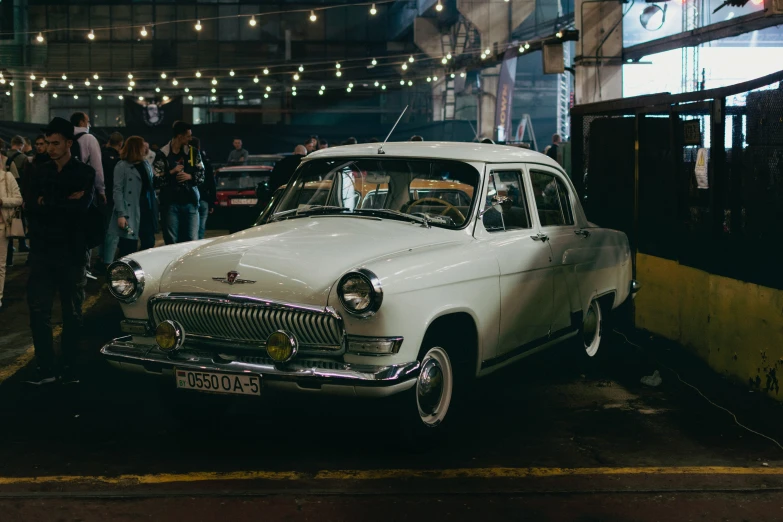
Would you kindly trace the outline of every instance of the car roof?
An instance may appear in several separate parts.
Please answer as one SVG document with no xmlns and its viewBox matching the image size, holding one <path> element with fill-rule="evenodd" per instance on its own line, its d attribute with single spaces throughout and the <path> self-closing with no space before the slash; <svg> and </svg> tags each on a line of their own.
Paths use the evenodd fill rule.
<svg viewBox="0 0 783 522">
<path fill-rule="evenodd" d="M 249 157 L 247 158 L 254 158 L 275 159 L 282 159 L 283 157 L 282 155 L 278 154 L 251 154 L 247 156 Z"/>
<path fill-rule="evenodd" d="M 544 154 L 527 149 L 509 146 L 461 142 L 389 142 L 382 146 L 386 158 L 393 157 L 400 157 L 454 160 L 491 163 L 534 163 L 546 165 L 561 170 L 563 169 L 557 162 Z M 357 157 L 378 156 L 379 143 L 337 146 L 314 152 L 302 159 L 305 161 L 343 157 Z"/>
</svg>

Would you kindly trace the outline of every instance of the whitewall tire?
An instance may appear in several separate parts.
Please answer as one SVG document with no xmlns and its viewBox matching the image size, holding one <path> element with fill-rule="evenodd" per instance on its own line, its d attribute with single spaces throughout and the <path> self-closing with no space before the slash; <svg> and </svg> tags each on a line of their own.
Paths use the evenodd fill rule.
<svg viewBox="0 0 783 522">
<path fill-rule="evenodd" d="M 581 344 L 587 356 L 591 358 L 595 357 L 598 353 L 602 338 L 603 320 L 602 310 L 599 301 L 594 298 L 591 302 L 584 316 L 581 332 Z"/>
</svg>

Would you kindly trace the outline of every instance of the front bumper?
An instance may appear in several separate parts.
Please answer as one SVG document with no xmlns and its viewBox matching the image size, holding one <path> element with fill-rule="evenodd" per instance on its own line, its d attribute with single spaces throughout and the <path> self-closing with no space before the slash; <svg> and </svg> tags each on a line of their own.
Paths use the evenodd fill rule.
<svg viewBox="0 0 783 522">
<path fill-rule="evenodd" d="M 365 365 L 349 364 L 332 360 L 298 359 L 283 365 L 275 364 L 268 358 L 261 356 L 243 356 L 230 359 L 216 354 L 202 351 L 185 349 L 167 353 L 160 351 L 154 344 L 135 342 L 132 336 L 125 336 L 114 340 L 103 347 L 100 351 L 112 365 L 121 369 L 171 378 L 173 383 L 175 369 L 186 370 L 211 371 L 227 373 L 248 373 L 261 376 L 264 387 L 296 392 L 317 392 L 333 395 L 376 397 L 388 396 L 407 390 L 414 385 L 419 372 L 419 363 L 415 361 L 397 365 Z"/>
</svg>

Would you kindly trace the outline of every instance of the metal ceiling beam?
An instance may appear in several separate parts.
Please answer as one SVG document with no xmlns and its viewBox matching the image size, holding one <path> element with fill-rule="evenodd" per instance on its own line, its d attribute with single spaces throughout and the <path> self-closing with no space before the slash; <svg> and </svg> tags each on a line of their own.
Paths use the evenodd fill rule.
<svg viewBox="0 0 783 522">
<path fill-rule="evenodd" d="M 628 47 L 623 50 L 623 61 L 638 61 L 647 56 L 675 49 L 695 46 L 707 42 L 735 36 L 777 25 L 783 24 L 783 15 L 772 14 L 762 11 L 720 22 L 688 31 Z"/>
</svg>

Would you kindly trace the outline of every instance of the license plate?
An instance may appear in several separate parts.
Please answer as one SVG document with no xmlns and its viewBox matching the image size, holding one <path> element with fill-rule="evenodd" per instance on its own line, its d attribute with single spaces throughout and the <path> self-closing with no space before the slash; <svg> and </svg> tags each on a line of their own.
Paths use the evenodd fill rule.
<svg viewBox="0 0 783 522">
<path fill-rule="evenodd" d="M 247 375 L 192 371 L 186 370 L 176 370 L 176 376 L 177 388 L 188 389 L 218 393 L 246 395 L 260 395 L 260 377 L 256 375 Z"/>
<path fill-rule="evenodd" d="M 256 205 L 258 201 L 257 198 L 238 198 L 236 199 L 232 199 L 231 201 L 232 205 Z"/>
</svg>

